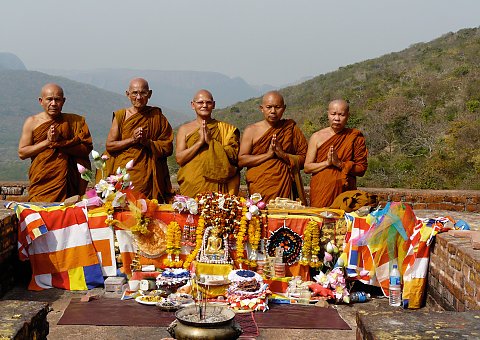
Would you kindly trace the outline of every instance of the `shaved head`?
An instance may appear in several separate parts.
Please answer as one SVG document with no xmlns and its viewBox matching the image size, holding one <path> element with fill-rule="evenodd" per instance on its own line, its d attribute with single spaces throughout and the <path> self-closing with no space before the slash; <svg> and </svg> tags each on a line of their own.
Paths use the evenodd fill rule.
<svg viewBox="0 0 480 340">
<path fill-rule="evenodd" d="M 273 100 L 283 106 L 284 105 L 284 99 L 280 92 L 276 91 L 268 91 L 262 98 L 262 104 L 266 103 L 270 98 L 275 99 Z"/>
<path fill-rule="evenodd" d="M 193 101 L 195 101 L 201 96 L 210 99 L 212 102 L 213 100 L 213 96 L 211 92 L 205 89 L 202 89 L 198 91 L 194 94 Z"/>
<path fill-rule="evenodd" d="M 44 85 L 41 90 L 40 97 L 43 97 L 47 94 L 45 93 L 50 93 L 54 92 L 62 96 L 63 98 L 64 94 L 63 90 L 58 84 L 52 83 L 48 83 Z"/>
<path fill-rule="evenodd" d="M 329 104 L 328 108 L 330 111 L 333 107 L 338 106 L 347 113 L 349 113 L 349 104 L 346 100 L 340 99 L 335 99 L 337 100 L 332 100 Z"/>
<path fill-rule="evenodd" d="M 146 90 L 149 90 L 149 85 L 147 81 L 145 79 L 141 78 L 135 78 L 131 80 L 129 84 L 129 89 L 131 89 L 135 87 L 142 88 Z"/>
</svg>

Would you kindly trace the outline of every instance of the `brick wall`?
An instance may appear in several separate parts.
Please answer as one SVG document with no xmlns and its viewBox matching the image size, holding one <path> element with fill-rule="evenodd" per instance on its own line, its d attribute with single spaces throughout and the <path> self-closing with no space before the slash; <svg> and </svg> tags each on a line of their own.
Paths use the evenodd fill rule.
<svg viewBox="0 0 480 340">
<path fill-rule="evenodd" d="M 24 200 L 28 194 L 27 191 L 29 182 L 27 181 L 12 182 L 6 181 L 0 181 L 0 200 Z"/>
<path fill-rule="evenodd" d="M 383 204 L 388 201 L 399 201 L 408 203 L 416 210 L 444 210 L 455 211 L 480 212 L 480 191 L 476 190 L 428 190 L 410 189 L 388 188 L 360 188 L 363 190 L 378 196 L 379 201 Z"/>
<path fill-rule="evenodd" d="M 446 310 L 462 312 L 468 310 L 480 310 L 480 250 L 473 249 L 469 238 L 458 238 L 454 237 L 448 233 L 441 233 L 436 236 L 435 243 L 432 250 L 430 259 L 427 294 L 427 304 L 434 305 Z"/>
</svg>

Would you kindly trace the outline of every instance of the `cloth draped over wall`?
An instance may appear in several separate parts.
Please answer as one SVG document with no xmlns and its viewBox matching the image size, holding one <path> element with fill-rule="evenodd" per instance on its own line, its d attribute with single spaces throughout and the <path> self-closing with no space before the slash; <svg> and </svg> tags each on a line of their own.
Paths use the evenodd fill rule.
<svg viewBox="0 0 480 340">
<path fill-rule="evenodd" d="M 285 119 L 280 121 L 280 123 L 278 127 L 268 129 L 262 137 L 253 144 L 252 155 L 261 154 L 268 152 L 273 135 L 276 134 L 276 143 L 282 150 L 288 154 L 289 162 L 288 164 L 278 158 L 273 158 L 266 161 L 260 165 L 253 167 L 247 169 L 246 177 L 249 193 L 260 193 L 266 203 L 278 197 L 289 198 L 294 200 L 298 198 L 306 205 L 304 190 L 300 175 L 300 171 L 303 167 L 308 146 L 306 138 L 293 120 L 289 119 Z"/>
<path fill-rule="evenodd" d="M 341 170 L 333 166 L 326 168 L 312 176 L 310 186 L 310 206 L 315 207 L 328 207 L 334 202 L 335 198 L 343 192 L 357 189 L 356 182 L 356 176 L 363 176 L 367 169 L 367 157 L 368 153 L 363 135 L 359 130 L 347 128 L 333 136 L 326 141 L 318 148 L 315 163 L 326 161 L 331 145 L 336 150 L 339 160 L 343 162 L 344 166 Z"/>
<path fill-rule="evenodd" d="M 87 182 L 81 179 L 76 164 L 78 163 L 82 165 L 86 168 L 90 169 L 90 161 L 88 155 L 93 148 L 92 139 L 87 125 L 84 118 L 78 115 L 69 113 L 63 113 L 56 119 L 45 122 L 33 130 L 33 144 L 37 144 L 47 139 L 47 134 L 51 125 L 54 125 L 61 139 L 59 142 L 52 142 L 50 147 L 32 158 L 29 173 L 29 179 L 28 200 L 34 202 L 60 202 L 74 195 L 83 195 L 87 186 Z"/>
<path fill-rule="evenodd" d="M 16 204 L 15 209 L 19 222 L 19 257 L 23 260 L 30 259 L 32 271 L 32 276 L 28 289 L 33 290 L 41 290 L 55 287 L 70 290 L 87 290 L 104 284 L 103 275 L 115 275 L 116 268 L 114 264 L 113 239 L 109 234 L 106 239 L 102 239 L 101 232 L 97 233 L 98 249 L 96 249 L 89 228 L 86 208 L 57 206 L 46 208 L 42 208 L 34 205 Z M 99 257 L 104 261 L 105 266 L 109 267 L 103 274 Z"/>
</svg>

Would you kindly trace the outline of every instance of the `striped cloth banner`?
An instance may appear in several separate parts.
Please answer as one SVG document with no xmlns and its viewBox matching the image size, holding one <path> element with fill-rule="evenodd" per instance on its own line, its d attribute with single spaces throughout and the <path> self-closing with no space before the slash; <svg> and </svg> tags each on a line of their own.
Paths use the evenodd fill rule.
<svg viewBox="0 0 480 340">
<path fill-rule="evenodd" d="M 87 290 L 104 284 L 100 263 L 90 235 L 86 210 L 79 207 L 69 207 L 57 206 L 42 208 L 34 205 L 22 204 L 16 204 L 14 208 L 20 223 L 19 236 L 19 252 L 21 259 L 30 259 L 32 271 L 32 278 L 28 288 L 32 290 L 40 290 L 54 287 L 70 290 Z"/>
<path fill-rule="evenodd" d="M 403 306 L 406 308 L 420 308 L 424 299 L 424 294 L 427 281 L 427 276 L 430 250 L 430 246 L 436 234 L 449 229 L 445 227 L 449 223 L 455 224 L 449 217 L 441 217 L 440 218 L 419 220 L 410 239 L 410 243 L 408 251 L 403 261 L 403 266 L 405 269 L 403 276 L 403 296 L 402 294 Z"/>
<path fill-rule="evenodd" d="M 108 226 L 105 222 L 107 214 L 103 208 L 90 210 L 88 212 L 88 225 L 93 244 L 100 262 L 102 269 L 103 276 L 117 276 L 117 266 L 115 256 L 114 233 L 111 227 Z"/>
<path fill-rule="evenodd" d="M 383 209 L 366 216 L 361 217 L 353 213 L 346 213 L 345 218 L 347 222 L 348 229 L 344 251 L 342 255 L 345 261 L 348 276 L 359 280 L 367 284 L 380 286 L 385 296 L 389 296 L 389 274 L 393 264 L 398 263 L 399 270 L 402 274 L 403 288 L 402 295 L 404 308 L 420 308 L 425 288 L 431 242 L 437 233 L 446 229 L 445 224 L 452 221 L 448 218 L 431 219 L 423 221 L 416 218 L 411 207 L 400 202 L 391 202 Z"/>
</svg>

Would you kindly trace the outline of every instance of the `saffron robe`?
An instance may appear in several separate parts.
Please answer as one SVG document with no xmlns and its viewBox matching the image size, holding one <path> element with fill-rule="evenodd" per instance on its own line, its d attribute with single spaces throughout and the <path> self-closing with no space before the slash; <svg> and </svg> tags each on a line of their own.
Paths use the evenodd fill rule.
<svg viewBox="0 0 480 340">
<path fill-rule="evenodd" d="M 126 119 L 126 108 L 113 112 L 118 124 L 118 130 L 120 134 L 120 140 L 129 139 L 133 134 L 135 129 L 142 126 L 149 144 L 145 146 L 140 144 L 136 144 L 118 152 L 109 153 L 109 158 L 106 163 L 106 168 L 104 172 L 104 177 L 115 173 L 118 167 L 125 167 L 130 160 L 134 160 L 134 165 L 132 169 L 128 170 L 133 186 L 133 190 L 142 194 L 147 198 L 152 199 L 157 199 L 159 203 L 168 203 L 171 199 L 173 194 L 167 161 L 167 157 L 173 154 L 173 129 L 159 107 L 149 107 L 143 112 L 135 114 Z M 98 175 L 101 171 L 97 171 L 97 181 L 101 179 Z"/>
<path fill-rule="evenodd" d="M 289 119 L 285 119 L 280 121 L 279 127 L 269 128 L 260 139 L 253 144 L 252 155 L 261 154 L 268 152 L 273 135 L 276 134 L 276 143 L 282 150 L 288 154 L 289 163 L 286 163 L 282 160 L 276 157 L 270 159 L 259 165 L 247 169 L 246 174 L 246 180 L 248 187 L 249 194 L 258 193 L 262 194 L 262 199 L 267 203 L 277 197 L 295 199 L 299 198 L 305 206 L 306 204 L 303 185 L 301 181 L 300 172 L 304 164 L 308 146 L 306 138 L 293 120 Z"/>
<path fill-rule="evenodd" d="M 338 157 L 344 164 L 342 169 L 332 166 L 328 167 L 313 175 L 310 184 L 310 205 L 313 207 L 328 207 L 334 202 L 335 198 L 343 192 L 357 189 L 356 182 L 356 176 L 363 176 L 367 169 L 367 157 L 368 153 L 363 135 L 359 130 L 355 129 L 345 128 L 340 132 L 331 137 L 318 148 L 315 163 L 326 161 L 330 146 L 333 146 L 337 153 Z"/>
<path fill-rule="evenodd" d="M 195 157 L 186 164 L 180 168 L 177 174 L 177 179 L 180 189 L 180 194 L 190 197 L 194 197 L 199 193 L 210 191 L 214 191 L 238 195 L 240 182 L 240 175 L 237 167 L 238 159 L 240 132 L 236 127 L 230 124 L 212 119 L 207 125 L 211 135 L 211 140 L 208 145 L 203 145 Z M 195 144 L 200 139 L 199 129 L 195 129 L 190 135 L 186 136 L 186 144 L 188 148 Z"/>
<path fill-rule="evenodd" d="M 37 144 L 47 139 L 47 134 L 51 125 L 54 125 L 61 139 L 59 142 L 52 142 L 50 147 L 35 156 L 31 157 L 31 165 L 29 171 L 29 179 L 30 183 L 28 191 L 28 200 L 32 202 L 60 202 L 71 196 L 84 194 L 88 183 L 81 178 L 76 165 L 78 163 L 82 165 L 86 168 L 90 169 L 90 161 L 88 155 L 93 148 L 91 136 L 87 125 L 84 118 L 78 115 L 70 113 L 63 113 L 54 120 L 50 120 L 39 125 L 33 132 L 33 143 Z"/>
</svg>

